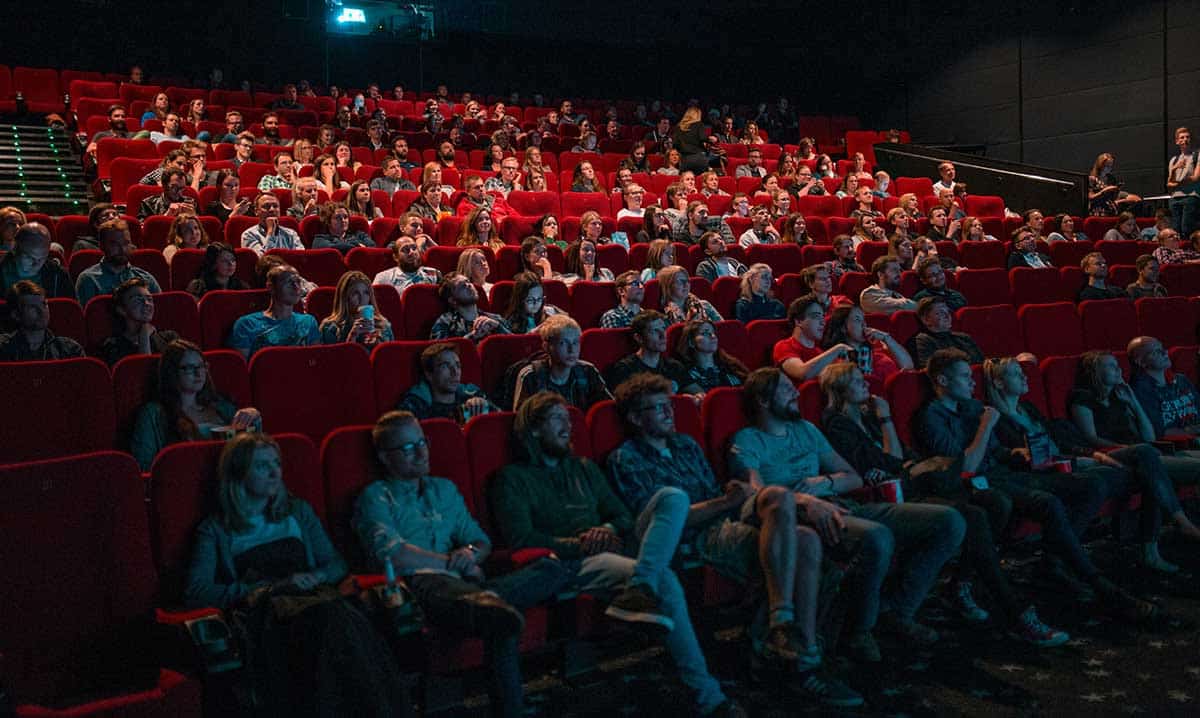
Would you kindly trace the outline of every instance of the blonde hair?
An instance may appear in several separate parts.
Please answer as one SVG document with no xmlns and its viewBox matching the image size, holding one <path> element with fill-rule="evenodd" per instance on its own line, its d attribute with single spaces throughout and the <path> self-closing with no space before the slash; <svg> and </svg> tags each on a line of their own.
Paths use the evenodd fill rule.
<svg viewBox="0 0 1200 718">
<path fill-rule="evenodd" d="M 182 247 L 182 240 L 179 229 L 184 222 L 189 221 L 194 221 L 200 238 L 196 248 L 201 248 L 206 247 L 209 243 L 209 239 L 207 233 L 204 228 L 203 224 L 195 214 L 187 213 L 181 213 L 175 217 L 171 224 L 167 236 L 167 244 Z"/>
<path fill-rule="evenodd" d="M 688 131 L 691 127 L 698 123 L 702 120 L 702 115 L 699 107 L 691 106 L 685 111 L 678 124 L 678 128 L 684 132 Z"/>
<path fill-rule="evenodd" d="M 660 269 L 656 276 L 660 286 L 660 298 L 662 307 L 666 307 L 672 300 L 670 291 L 676 276 L 682 273 L 687 277 L 687 271 L 684 267 L 677 265 L 671 265 Z"/>
<path fill-rule="evenodd" d="M 371 280 L 366 274 L 360 271 L 347 271 L 341 276 L 336 287 L 333 299 L 331 313 L 324 321 L 331 321 L 340 326 L 343 322 L 354 321 L 356 311 L 349 306 L 349 295 L 354 284 L 361 283 L 367 285 L 370 295 L 370 304 L 376 307 L 376 299 Z M 377 327 L 382 326 L 382 317 L 376 312 L 374 322 Z"/>
<path fill-rule="evenodd" d="M 251 468 L 255 450 L 262 447 L 271 447 L 280 457 L 282 453 L 277 442 L 267 434 L 252 432 L 238 434 L 228 441 L 222 450 L 218 465 L 219 484 L 218 489 L 218 500 L 221 522 L 230 532 L 241 532 L 251 529 L 251 518 L 246 511 L 247 499 L 243 484 Z M 285 488 L 272 498 L 262 512 L 267 522 L 276 523 L 291 514 L 293 507 L 292 498 Z"/>
<path fill-rule="evenodd" d="M 982 366 L 982 370 L 984 381 L 984 391 L 988 404 L 994 407 L 1003 414 L 1006 414 L 1007 403 L 996 385 L 1002 378 L 1004 374 L 1014 364 L 1019 365 L 1019 361 L 1013 357 L 986 358 Z"/>
<path fill-rule="evenodd" d="M 742 276 L 740 284 L 740 297 L 749 300 L 753 298 L 754 292 L 754 284 L 759 280 L 759 275 L 765 272 L 773 272 L 771 266 L 765 263 L 753 263 Z M 769 289 L 766 297 L 771 297 L 772 293 Z"/>
<path fill-rule="evenodd" d="M 456 267 L 456 273 L 463 275 L 469 281 L 473 281 L 471 277 L 471 268 L 475 257 L 480 255 L 487 263 L 487 256 L 480 248 L 470 248 L 460 254 Z"/>
<path fill-rule="evenodd" d="M 855 371 L 860 371 L 856 363 L 849 362 L 838 362 L 827 365 L 819 374 L 819 385 L 822 392 L 827 398 L 827 406 L 842 414 L 849 403 L 848 390 Z"/>
<path fill-rule="evenodd" d="M 646 268 L 658 271 L 664 267 L 663 260 L 663 256 L 668 249 L 674 246 L 670 240 L 662 239 L 657 239 L 650 242 L 646 257 Z"/>
</svg>

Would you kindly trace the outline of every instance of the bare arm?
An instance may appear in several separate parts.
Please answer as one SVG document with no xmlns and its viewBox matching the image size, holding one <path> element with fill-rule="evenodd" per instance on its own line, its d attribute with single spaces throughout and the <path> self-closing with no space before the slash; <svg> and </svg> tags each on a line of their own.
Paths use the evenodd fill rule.
<svg viewBox="0 0 1200 718">
<path fill-rule="evenodd" d="M 889 333 L 877 330 L 868 330 L 868 339 L 876 339 L 882 341 L 901 370 L 914 369 L 914 364 L 913 359 L 906 349 L 898 342 Z"/>
<path fill-rule="evenodd" d="M 903 447 L 892 420 L 890 406 L 886 400 L 878 396 L 871 396 L 870 405 L 874 412 L 879 423 L 883 440 L 883 450 L 889 455 L 900 459 L 904 459 Z"/>
<path fill-rule="evenodd" d="M 999 412 L 992 407 L 986 407 L 981 417 L 977 432 L 971 444 L 964 449 L 963 472 L 975 473 L 985 457 L 992 430 L 999 419 Z"/>
<path fill-rule="evenodd" d="M 1098 449 L 1115 445 L 1118 446 L 1122 443 L 1098 435 L 1094 420 L 1094 415 L 1090 408 L 1079 405 L 1075 405 L 1070 408 L 1073 422 L 1090 444 Z"/>
<path fill-rule="evenodd" d="M 852 348 L 845 344 L 838 344 L 808 361 L 804 361 L 798 358 L 788 358 L 779 366 L 787 376 L 794 381 L 804 381 L 815 378 L 828 365 L 847 356 Z"/>
</svg>

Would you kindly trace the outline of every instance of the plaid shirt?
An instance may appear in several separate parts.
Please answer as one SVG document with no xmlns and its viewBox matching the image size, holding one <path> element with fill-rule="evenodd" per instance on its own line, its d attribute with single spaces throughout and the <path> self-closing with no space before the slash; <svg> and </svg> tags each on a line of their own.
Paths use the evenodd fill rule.
<svg viewBox="0 0 1200 718">
<path fill-rule="evenodd" d="M 274 189 L 292 189 L 292 184 L 281 176 L 277 175 L 264 175 L 260 180 L 256 189 L 267 191 Z"/>
<path fill-rule="evenodd" d="M 675 433 L 668 437 L 667 442 L 670 456 L 665 455 L 640 438 L 630 438 L 608 456 L 607 467 L 617 493 L 634 514 L 640 513 L 656 492 L 665 487 L 676 487 L 687 493 L 691 502 L 695 503 L 715 498 L 721 495 L 711 468 L 699 444 L 689 434 Z"/>
<path fill-rule="evenodd" d="M 469 323 L 461 314 L 455 311 L 448 311 L 439 316 L 432 327 L 430 339 L 439 340 L 455 337 L 465 337 L 477 342 L 485 337 L 470 337 L 473 322 Z M 497 321 L 500 326 L 492 334 L 510 334 L 510 330 L 503 318 L 496 314 L 487 312 L 479 311 L 477 315 L 488 317 Z"/>
<path fill-rule="evenodd" d="M 600 319 L 600 328 L 622 328 L 630 326 L 633 319 L 640 310 L 640 308 L 636 309 L 628 308 L 622 305 L 619 305 L 605 312 Z"/>
<path fill-rule="evenodd" d="M 1200 253 L 1192 250 L 1184 249 L 1170 249 L 1164 246 L 1160 246 L 1153 251 L 1153 255 L 1160 265 L 1178 264 L 1182 264 L 1190 260 L 1200 259 Z"/>
</svg>

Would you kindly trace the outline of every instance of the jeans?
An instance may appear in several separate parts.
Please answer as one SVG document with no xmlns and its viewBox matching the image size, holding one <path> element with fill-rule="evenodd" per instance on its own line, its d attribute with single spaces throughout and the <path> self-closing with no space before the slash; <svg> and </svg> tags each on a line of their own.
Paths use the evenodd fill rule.
<svg viewBox="0 0 1200 718">
<path fill-rule="evenodd" d="M 526 609 L 556 595 L 571 578 L 562 563 L 551 559 L 542 559 L 518 571 L 480 583 L 445 574 L 416 574 L 408 577 L 407 582 L 430 623 L 437 627 L 483 637 L 485 653 L 484 659 L 490 670 L 489 696 L 494 715 L 519 716 L 523 714 L 523 692 L 519 660 L 519 634 L 495 635 L 469 619 L 479 616 L 475 612 L 462 610 L 462 603 L 471 600 L 471 596 L 482 591 L 493 591 L 509 604 L 519 609 Z"/>
<path fill-rule="evenodd" d="M 857 552 L 859 569 L 858 586 L 857 631 L 873 630 L 881 609 L 881 589 L 895 551 L 900 553 L 900 582 L 888 598 L 889 607 L 901 620 L 912 620 L 945 563 L 958 549 L 965 534 L 965 522 L 959 513 L 946 506 L 915 503 L 902 504 L 874 503 L 855 507 L 845 518 L 846 528 L 841 546 L 833 548 L 833 553 Z"/>
<path fill-rule="evenodd" d="M 956 580 L 967 581 L 974 575 L 997 603 L 1006 617 L 1014 621 L 1024 610 L 1028 604 L 1019 598 L 1003 573 L 994 537 L 1003 531 L 1011 514 L 1012 504 L 1008 497 L 1001 493 L 990 491 L 979 491 L 974 494 L 970 501 L 957 501 L 934 498 L 928 499 L 929 503 L 950 505 L 963 516 L 965 523 L 965 532 Z"/>
<path fill-rule="evenodd" d="M 1200 228 L 1200 196 L 1192 195 L 1169 198 L 1169 206 L 1173 219 L 1173 224 L 1185 242 L 1191 232 Z"/>
<path fill-rule="evenodd" d="M 993 490 L 1005 494 L 1011 500 L 1014 514 L 1033 519 L 1041 525 L 1045 544 L 1081 577 L 1092 578 L 1099 573 L 1080 543 L 1079 538 L 1106 499 L 1109 490 L 1104 482 L 1083 480 L 1071 474 L 1034 474 L 994 469 L 987 475 Z"/>
<path fill-rule="evenodd" d="M 1167 468 L 1165 458 L 1156 449 L 1147 444 L 1136 444 L 1113 451 L 1109 454 L 1125 466 L 1121 469 L 1098 465 L 1076 472 L 1080 476 L 1107 483 L 1109 488 L 1107 496 L 1111 498 L 1125 498 L 1130 494 L 1139 492 L 1143 495 L 1139 521 L 1139 538 L 1144 543 L 1156 541 L 1164 513 L 1169 516 L 1182 510 Z M 1200 467 L 1200 462 L 1190 462 L 1191 473 Z M 1176 462 L 1176 466 L 1186 466 L 1189 462 Z"/>
<path fill-rule="evenodd" d="M 709 672 L 691 622 L 683 589 L 676 575 L 669 568 L 690 509 L 690 501 L 686 493 L 676 488 L 668 487 L 658 490 L 635 520 L 635 537 L 639 544 L 637 560 L 609 552 L 590 556 L 579 562 L 567 562 L 578 570 L 572 583 L 578 590 L 599 595 L 613 594 L 631 583 L 644 583 L 659 597 L 661 612 L 672 620 L 674 628 L 665 638 L 665 645 L 676 665 L 682 682 L 693 691 L 701 712 L 708 712 L 726 700 L 719 683 Z"/>
</svg>

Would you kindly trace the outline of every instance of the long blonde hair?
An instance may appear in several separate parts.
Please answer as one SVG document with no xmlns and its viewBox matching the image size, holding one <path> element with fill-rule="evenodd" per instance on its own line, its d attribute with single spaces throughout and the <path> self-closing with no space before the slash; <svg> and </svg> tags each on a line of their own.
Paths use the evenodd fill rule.
<svg viewBox="0 0 1200 718">
<path fill-rule="evenodd" d="M 350 322 L 356 319 L 356 309 L 349 307 L 349 297 L 351 290 L 356 283 L 366 284 L 370 293 L 370 302 L 371 306 L 377 306 L 376 298 L 373 288 L 371 279 L 364 273 L 360 271 L 347 271 L 341 276 L 336 287 L 333 299 L 331 313 L 325 320 L 340 326 L 345 322 Z M 381 327 L 383 318 L 376 312 L 374 322 L 377 328 Z"/>
<path fill-rule="evenodd" d="M 695 106 L 691 106 L 685 111 L 678 124 L 680 131 L 686 132 L 694 125 L 702 120 L 702 115 L 700 109 Z"/>
<path fill-rule="evenodd" d="M 819 374 L 819 385 L 822 392 L 827 398 L 827 405 L 839 413 L 843 413 L 848 405 L 848 389 L 853 378 L 853 372 L 859 370 L 857 364 L 850 362 L 836 362 L 826 366 Z"/>
<path fill-rule="evenodd" d="M 247 499 L 243 485 L 251 467 L 254 451 L 261 447 L 272 447 L 278 455 L 282 455 L 279 445 L 272 437 L 263 433 L 247 432 L 236 435 L 226 443 L 221 453 L 218 466 L 219 485 L 218 490 L 218 501 L 221 520 L 226 529 L 232 532 L 242 532 L 251 528 L 250 518 L 246 509 Z M 293 509 L 293 500 L 286 487 L 270 500 L 264 510 L 264 517 L 269 522 L 275 523 L 290 515 Z"/>
</svg>

